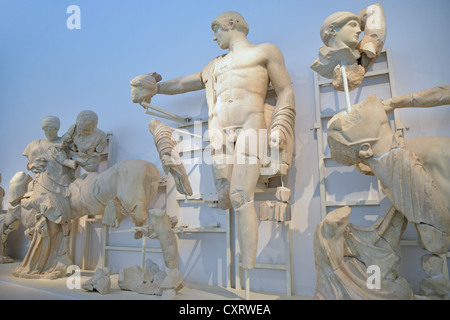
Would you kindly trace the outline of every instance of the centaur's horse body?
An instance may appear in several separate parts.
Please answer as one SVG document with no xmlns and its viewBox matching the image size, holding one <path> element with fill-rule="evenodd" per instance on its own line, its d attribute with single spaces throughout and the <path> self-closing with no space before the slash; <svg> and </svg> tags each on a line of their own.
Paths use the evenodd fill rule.
<svg viewBox="0 0 450 320">
<path fill-rule="evenodd" d="M 72 218 L 77 218 L 89 214 L 103 214 L 103 224 L 108 226 L 117 227 L 128 212 L 136 226 L 143 226 L 149 217 L 150 224 L 160 242 L 166 266 L 170 269 L 178 269 L 178 248 L 175 234 L 172 229 L 172 224 L 168 215 L 162 210 L 148 210 L 150 204 L 155 198 L 159 184 L 159 172 L 155 165 L 143 160 L 123 160 L 101 173 L 90 172 L 84 179 L 77 179 L 69 188 L 71 195 Z M 142 236 L 141 232 L 137 232 L 134 237 Z"/>
<path fill-rule="evenodd" d="M 91 172 L 83 179 L 79 178 L 75 182 L 71 184 L 69 188 L 71 195 L 72 218 L 78 218 L 87 214 L 104 214 L 103 224 L 117 227 L 122 219 L 125 217 L 124 213 L 129 213 L 136 226 L 142 226 L 148 217 L 147 208 L 156 196 L 159 183 L 159 172 L 155 165 L 149 162 L 142 160 L 125 160 L 118 163 L 101 173 Z"/>
<path fill-rule="evenodd" d="M 169 216 L 162 210 L 147 210 L 156 195 L 159 183 L 159 172 L 155 165 L 143 160 L 123 160 L 101 173 L 90 173 L 83 179 L 77 179 L 69 188 L 71 195 L 72 219 L 89 214 L 103 214 L 103 225 L 117 227 L 128 212 L 136 226 L 142 226 L 150 216 L 150 224 L 160 242 L 166 266 L 170 269 L 178 269 L 178 250 L 176 238 Z M 143 235 L 138 232 L 135 237 Z"/>
<path fill-rule="evenodd" d="M 79 178 L 69 185 L 70 195 L 71 218 L 76 219 L 88 214 L 103 214 L 103 224 L 114 227 L 118 227 L 122 219 L 129 214 L 136 226 L 142 226 L 150 217 L 150 224 L 160 242 L 166 266 L 170 269 L 173 278 L 174 270 L 178 275 L 178 250 L 176 238 L 169 216 L 162 210 L 147 210 L 156 195 L 159 183 L 159 172 L 155 165 L 143 160 L 124 160 L 100 173 L 90 172 L 83 178 Z M 35 225 L 29 225 L 32 220 L 27 216 L 22 216 L 25 212 L 21 208 L 22 199 L 18 201 L 13 210 L 9 209 L 4 219 L 5 223 L 2 227 L 3 239 L 6 240 L 7 234 L 17 228 L 20 220 L 28 228 L 33 229 Z M 178 288 L 182 281 L 180 275 L 175 281 L 168 280 L 173 288 Z M 20 199 L 24 197 L 26 192 L 22 192 Z M 28 185 L 29 179 L 23 179 Z M 6 253 L 0 252 L 2 256 Z"/>
</svg>

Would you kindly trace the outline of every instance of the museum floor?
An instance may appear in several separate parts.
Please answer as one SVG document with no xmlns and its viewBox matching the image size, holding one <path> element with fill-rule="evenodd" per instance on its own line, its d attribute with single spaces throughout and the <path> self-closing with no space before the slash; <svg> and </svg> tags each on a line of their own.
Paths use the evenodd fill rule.
<svg viewBox="0 0 450 320">
<path fill-rule="evenodd" d="M 103 296 L 97 292 L 89 292 L 82 289 L 68 289 L 66 284 L 67 278 L 52 280 L 30 279 L 23 279 L 12 276 L 11 270 L 19 265 L 20 261 L 13 263 L 0 265 L 0 300 L 161 300 L 161 296 L 139 294 L 139 293 L 121 290 L 118 286 L 118 274 L 111 275 L 111 292 Z M 186 286 L 176 295 L 175 300 L 245 300 L 245 290 L 226 289 L 222 287 L 186 282 Z M 296 295 L 291 297 L 285 294 L 275 293 L 268 293 L 250 292 L 250 299 L 255 300 L 287 300 L 291 299 L 300 300 L 308 300 L 312 297 L 308 297 Z M 81 283 L 87 281 L 93 274 L 81 273 Z"/>
</svg>

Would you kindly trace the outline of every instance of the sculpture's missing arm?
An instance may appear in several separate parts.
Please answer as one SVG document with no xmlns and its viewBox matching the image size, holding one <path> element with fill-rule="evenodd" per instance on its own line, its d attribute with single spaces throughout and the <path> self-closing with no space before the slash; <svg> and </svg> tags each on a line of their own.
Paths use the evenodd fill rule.
<svg viewBox="0 0 450 320">
<path fill-rule="evenodd" d="M 5 193 L 4 189 L 0 186 L 0 210 L 3 210 L 3 201 L 5 194 Z M 1 186 L 2 179 L 1 172 L 0 175 L 0 184 Z"/>
</svg>

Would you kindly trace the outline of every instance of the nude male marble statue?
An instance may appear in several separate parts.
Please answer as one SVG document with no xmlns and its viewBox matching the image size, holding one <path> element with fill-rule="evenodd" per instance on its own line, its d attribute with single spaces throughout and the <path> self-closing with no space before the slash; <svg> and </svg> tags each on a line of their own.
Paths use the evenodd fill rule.
<svg viewBox="0 0 450 320">
<path fill-rule="evenodd" d="M 153 88 L 156 93 L 170 95 L 205 89 L 209 112 L 208 127 L 212 149 L 212 168 L 219 199 L 219 207 L 223 209 L 233 208 L 236 214 L 238 229 L 238 238 L 242 255 L 242 265 L 244 269 L 252 269 L 255 265 L 257 247 L 258 231 L 257 217 L 254 202 L 254 192 L 260 174 L 261 162 L 257 151 L 249 146 L 248 139 L 252 139 L 252 143 L 259 144 L 257 131 L 267 129 L 270 148 L 282 151 L 292 150 L 295 115 L 295 103 L 289 75 L 286 68 L 283 55 L 275 45 L 269 43 L 251 44 L 246 37 L 250 28 L 242 16 L 238 12 L 229 11 L 221 14 L 212 22 L 211 27 L 214 33 L 213 40 L 228 53 L 214 59 L 201 71 L 193 74 L 154 84 Z M 277 101 L 270 126 L 266 125 L 264 114 L 265 100 L 270 83 L 277 93 Z M 290 164 L 292 152 L 285 159 Z M 138 102 L 137 97 L 133 102 Z"/>
</svg>

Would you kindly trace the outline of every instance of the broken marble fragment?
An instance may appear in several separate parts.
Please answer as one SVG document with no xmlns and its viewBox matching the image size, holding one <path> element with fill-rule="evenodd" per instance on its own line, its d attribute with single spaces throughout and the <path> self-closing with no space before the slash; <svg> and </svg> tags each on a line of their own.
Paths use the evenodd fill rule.
<svg viewBox="0 0 450 320">
<path fill-rule="evenodd" d="M 93 277 L 86 281 L 82 286 L 83 289 L 87 291 L 96 291 L 100 293 L 101 294 L 108 294 L 110 291 L 111 284 L 110 277 L 110 272 L 109 268 L 106 267 L 102 268 L 97 268 L 93 276 Z"/>
</svg>

